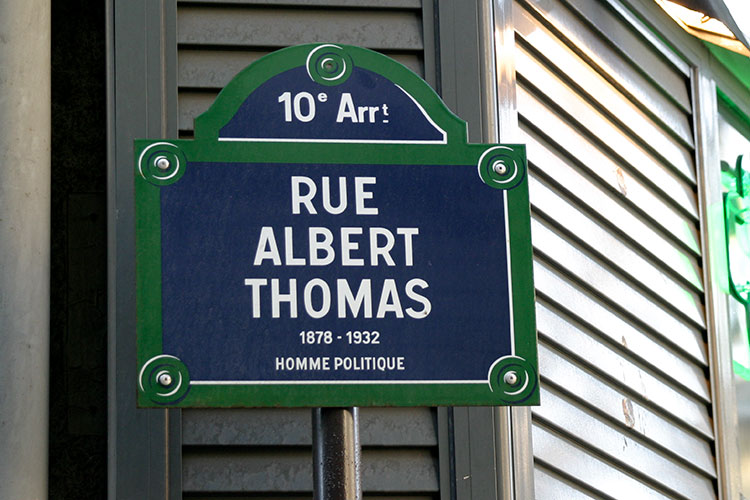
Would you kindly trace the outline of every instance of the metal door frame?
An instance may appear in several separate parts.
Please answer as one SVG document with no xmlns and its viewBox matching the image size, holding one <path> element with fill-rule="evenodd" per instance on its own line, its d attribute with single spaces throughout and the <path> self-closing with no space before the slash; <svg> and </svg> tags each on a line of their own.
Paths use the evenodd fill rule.
<svg viewBox="0 0 750 500">
<path fill-rule="evenodd" d="M 112 499 L 182 499 L 180 451 L 180 410 L 152 410 L 136 409 L 135 386 L 136 377 L 135 336 L 135 261 L 133 171 L 133 139 L 147 137 L 177 137 L 176 1 L 172 0 L 108 0 L 106 6 L 107 52 L 108 174 L 108 415 L 108 496 Z"/>
</svg>

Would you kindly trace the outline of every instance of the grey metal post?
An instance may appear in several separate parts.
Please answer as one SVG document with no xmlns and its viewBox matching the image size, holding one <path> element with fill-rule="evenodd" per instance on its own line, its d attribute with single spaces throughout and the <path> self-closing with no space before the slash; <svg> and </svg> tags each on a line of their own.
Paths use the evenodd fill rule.
<svg viewBox="0 0 750 500">
<path fill-rule="evenodd" d="M 492 23 L 485 23 L 484 38 L 486 43 L 492 41 L 493 49 L 485 48 L 485 54 L 491 54 L 491 58 L 485 61 L 489 84 L 486 89 L 486 93 L 493 93 L 496 112 L 493 130 L 487 140 L 508 143 L 519 142 L 518 115 L 516 100 L 515 46 L 513 17 L 512 13 L 513 2 L 509 0 L 492 0 Z M 497 428 L 496 439 L 500 468 L 507 479 L 501 479 L 501 498 L 514 498 L 518 499 L 535 498 L 534 481 L 531 417 L 530 407 L 502 407 L 494 409 Z M 494 71 L 489 70 L 494 63 Z"/>
<path fill-rule="evenodd" d="M 50 0 L 11 0 L 0 3 L 0 341 L 3 345 L 0 349 L 0 498 L 47 499 L 48 428 L 50 229 L 50 138 L 51 131 Z"/>
<path fill-rule="evenodd" d="M 181 463 L 180 410 L 136 409 L 135 271 L 133 139 L 153 137 L 169 138 L 177 136 L 177 71 L 176 2 L 147 0 L 107 0 L 108 76 L 108 402 L 108 498 L 112 500 L 128 499 L 157 500 L 182 498 L 181 483 Z"/>
<path fill-rule="evenodd" d="M 312 410 L 314 496 L 314 500 L 360 500 L 362 496 L 361 487 L 361 449 L 359 437 L 359 408 L 316 408 Z"/>
</svg>

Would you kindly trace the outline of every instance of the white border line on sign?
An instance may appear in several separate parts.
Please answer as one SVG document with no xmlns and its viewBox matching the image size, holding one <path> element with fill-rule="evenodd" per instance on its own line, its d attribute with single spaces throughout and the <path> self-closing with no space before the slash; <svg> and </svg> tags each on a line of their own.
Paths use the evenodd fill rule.
<svg viewBox="0 0 750 500">
<path fill-rule="evenodd" d="M 321 384 L 340 385 L 379 384 L 486 384 L 488 380 L 395 380 L 364 380 L 338 381 L 334 380 L 278 381 L 214 381 L 198 380 L 196 381 L 190 381 L 190 385 L 298 385 Z"/>
<path fill-rule="evenodd" d="M 488 380 L 364 380 L 349 380 L 345 381 L 331 380 L 279 381 L 253 381 L 249 380 L 239 381 L 216 380 L 218 381 L 198 380 L 190 381 L 190 385 L 300 385 L 319 384 L 342 385 L 377 384 L 486 384 Z M 511 356 L 515 356 L 515 346 L 514 323 L 511 264 L 510 241 L 507 192 L 503 191 L 506 248 L 508 280 L 508 295 Z"/>
<path fill-rule="evenodd" d="M 510 231 L 508 213 L 508 198 L 507 191 L 503 190 L 505 227 L 506 250 L 508 294 L 510 337 L 511 356 L 516 356 L 515 342 L 514 319 L 513 299 L 512 280 L 511 252 Z"/>
<path fill-rule="evenodd" d="M 284 143 L 298 142 L 301 143 L 345 143 L 368 144 L 446 144 L 446 141 L 434 140 L 369 140 L 347 139 L 309 139 L 287 138 L 244 138 L 221 137 L 217 140 L 223 142 L 261 142 Z"/>
<path fill-rule="evenodd" d="M 374 144 L 447 144 L 447 133 L 439 126 L 434 121 L 420 104 L 407 92 L 399 85 L 393 84 L 400 90 L 415 104 L 422 114 L 434 128 L 442 136 L 442 140 L 369 140 L 365 139 L 361 140 L 353 139 L 322 139 L 288 138 L 250 138 L 228 137 L 219 137 L 217 141 L 224 142 L 291 142 L 314 143 L 351 143 Z"/>
</svg>

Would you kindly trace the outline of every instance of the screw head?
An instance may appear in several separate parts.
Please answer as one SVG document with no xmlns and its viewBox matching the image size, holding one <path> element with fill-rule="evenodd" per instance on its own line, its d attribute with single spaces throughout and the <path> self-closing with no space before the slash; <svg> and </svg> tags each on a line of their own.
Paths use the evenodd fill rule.
<svg viewBox="0 0 750 500">
<path fill-rule="evenodd" d="M 170 168 L 170 164 L 169 160 L 165 157 L 159 157 L 156 161 L 155 163 L 157 167 L 161 170 L 166 170 Z"/>
<path fill-rule="evenodd" d="M 166 373 L 162 373 L 158 376 L 157 380 L 159 384 L 165 387 L 167 387 L 172 384 L 172 378 L 170 374 Z"/>
<path fill-rule="evenodd" d="M 492 167 L 494 172 L 499 175 L 503 175 L 506 174 L 508 170 L 506 165 L 502 162 L 498 161 L 494 163 Z"/>
<path fill-rule="evenodd" d="M 513 371 L 509 371 L 504 375 L 503 379 L 505 383 L 512 386 L 516 384 L 518 381 L 518 375 Z"/>
</svg>

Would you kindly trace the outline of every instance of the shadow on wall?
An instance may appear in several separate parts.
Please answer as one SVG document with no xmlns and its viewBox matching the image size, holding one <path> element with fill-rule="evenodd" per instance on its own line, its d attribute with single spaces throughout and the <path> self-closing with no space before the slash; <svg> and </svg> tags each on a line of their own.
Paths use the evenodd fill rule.
<svg viewBox="0 0 750 500">
<path fill-rule="evenodd" d="M 106 79 L 105 3 L 80 0 L 52 1 L 52 255 L 50 339 L 50 408 L 49 499 L 106 499 L 107 326 L 106 275 Z"/>
</svg>

